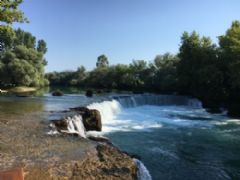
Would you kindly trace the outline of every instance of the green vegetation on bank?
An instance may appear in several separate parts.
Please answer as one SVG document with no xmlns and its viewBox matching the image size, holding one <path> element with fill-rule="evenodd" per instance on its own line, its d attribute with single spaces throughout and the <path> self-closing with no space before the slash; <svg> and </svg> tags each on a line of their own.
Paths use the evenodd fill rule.
<svg viewBox="0 0 240 180">
<path fill-rule="evenodd" d="M 219 44 L 213 44 L 210 38 L 205 36 L 201 37 L 198 33 L 194 32 L 190 33 L 184 32 L 181 38 L 181 42 L 178 54 L 174 55 L 168 53 L 156 56 L 153 62 L 148 62 L 144 60 L 135 60 L 129 65 L 120 64 L 114 65 L 110 65 L 106 56 L 102 55 L 97 58 L 96 68 L 89 72 L 82 66 L 75 71 L 53 72 L 46 75 L 47 79 L 50 81 L 51 85 L 74 86 L 98 88 L 118 89 L 123 90 L 144 91 L 148 91 L 160 93 L 176 93 L 184 95 L 188 95 L 196 97 L 203 101 L 204 106 L 218 112 L 220 108 L 228 108 L 230 115 L 240 115 L 240 66 L 240 21 L 234 21 L 231 26 L 224 35 L 218 37 Z"/>
<path fill-rule="evenodd" d="M 25 86 L 40 87 L 48 85 L 48 81 L 44 75 L 44 67 L 47 63 L 44 58 L 44 54 L 48 51 L 44 40 L 40 40 L 36 43 L 36 37 L 31 34 L 20 29 L 14 30 L 11 25 L 15 22 L 27 22 L 27 20 L 22 12 L 17 8 L 22 2 L 22 0 L 15 0 L 11 1 L 7 0 L 1 0 L 0 5 L 0 69 L 0 87 L 6 88 L 7 87 Z"/>
</svg>

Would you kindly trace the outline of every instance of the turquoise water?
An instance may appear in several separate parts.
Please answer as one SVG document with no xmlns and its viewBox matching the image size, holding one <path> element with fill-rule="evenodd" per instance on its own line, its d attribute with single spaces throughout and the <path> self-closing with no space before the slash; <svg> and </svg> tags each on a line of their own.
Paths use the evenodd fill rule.
<svg viewBox="0 0 240 180">
<path fill-rule="evenodd" d="M 122 149 L 130 153 L 139 155 L 151 174 L 153 179 L 207 179 L 211 180 L 216 179 L 240 179 L 240 121 L 230 119 L 220 115 L 211 115 L 200 109 L 196 109 L 188 107 L 172 106 L 142 106 L 124 110 L 116 116 L 116 119 L 127 120 L 130 125 L 123 124 L 119 131 L 113 132 L 108 134 L 112 141 Z"/>
<path fill-rule="evenodd" d="M 236 119 L 232 119 L 223 115 L 216 115 L 210 114 L 200 107 L 193 107 L 182 102 L 174 103 L 174 100 L 168 102 L 166 97 L 163 101 L 153 102 L 154 97 L 149 101 L 131 101 L 132 104 L 126 105 L 127 100 L 113 100 L 107 96 L 97 96 L 92 98 L 88 98 L 80 94 L 71 94 L 61 97 L 54 97 L 47 94 L 41 97 L 31 97 L 27 98 L 13 97 L 0 97 L 0 121 L 4 122 L 8 119 L 13 119 L 22 120 L 29 116 L 34 115 L 35 120 L 29 120 L 28 123 L 34 123 L 44 121 L 51 119 L 58 118 L 64 114 L 58 113 L 48 113 L 51 111 L 58 111 L 65 110 L 71 107 L 86 105 L 91 105 L 88 107 L 100 109 L 103 119 L 103 134 L 111 139 L 115 145 L 128 152 L 140 156 L 142 161 L 148 169 L 153 179 L 210 179 L 240 179 L 240 120 Z M 7 136 L 2 129 L 0 131 L 1 135 Z M 24 133 L 26 137 L 27 130 Z"/>
</svg>

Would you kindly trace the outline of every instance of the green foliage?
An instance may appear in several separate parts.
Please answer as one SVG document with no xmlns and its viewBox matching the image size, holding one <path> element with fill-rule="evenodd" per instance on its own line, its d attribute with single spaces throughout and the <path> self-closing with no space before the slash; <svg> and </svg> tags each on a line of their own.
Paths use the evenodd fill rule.
<svg viewBox="0 0 240 180">
<path fill-rule="evenodd" d="M 219 37 L 220 51 L 219 56 L 222 62 L 221 66 L 224 71 L 225 77 L 224 75 L 225 89 L 228 98 L 227 100 L 227 104 L 229 107 L 229 112 L 234 115 L 239 112 L 240 104 L 240 93 L 239 95 L 240 89 L 240 22 L 238 21 L 234 21 L 231 27 L 227 30 L 225 35 Z"/>
<path fill-rule="evenodd" d="M 180 48 L 179 56 L 180 60 L 178 66 L 178 71 L 179 85 L 182 93 L 191 94 L 195 96 L 202 92 L 202 87 L 206 88 L 208 85 L 214 83 L 211 81 L 207 78 L 210 77 L 212 72 L 210 72 L 206 69 L 211 69 L 211 66 L 214 66 L 218 68 L 217 50 L 215 45 L 211 42 L 210 38 L 204 37 L 201 38 L 196 32 L 189 34 L 185 32 L 182 37 L 182 40 Z M 208 74 L 202 74 L 203 72 Z"/>
<path fill-rule="evenodd" d="M 109 64 L 107 56 L 103 55 L 100 55 L 97 59 L 96 67 L 107 67 Z"/>
<path fill-rule="evenodd" d="M 177 85 L 177 65 L 179 62 L 179 58 L 176 56 L 169 53 L 167 53 L 163 55 L 159 55 L 154 59 L 154 63 L 152 69 L 154 72 L 153 77 L 153 81 L 152 85 L 157 91 L 164 92 L 172 92 L 176 91 Z"/>
<path fill-rule="evenodd" d="M 27 22 L 27 20 L 24 16 L 24 13 L 18 9 L 18 7 L 22 2 L 22 0 L 1 0 L 0 3 L 0 23 L 3 23 L 1 24 L 0 25 L 0 53 L 4 52 L 3 51 L 11 46 L 14 40 L 15 36 L 15 35 L 14 31 L 10 25 L 15 22 Z"/>
<path fill-rule="evenodd" d="M 0 52 L 1 52 L 5 51 L 3 50 L 9 47 L 11 47 L 12 44 L 14 40 L 15 36 L 15 34 L 12 28 L 9 26 L 0 25 Z"/>
<path fill-rule="evenodd" d="M 28 48 L 35 48 L 36 44 L 36 37 L 34 37 L 31 33 L 23 31 L 24 30 L 18 29 L 16 31 L 15 29 L 16 38 L 14 40 L 14 46 L 22 45 L 27 47 Z"/>
<path fill-rule="evenodd" d="M 1 71 L 0 82 L 2 86 L 44 86 L 49 84 L 47 79 L 45 79 L 44 74 L 44 67 L 46 63 L 43 57 L 43 52 L 39 52 L 35 47 L 35 40 L 36 38 L 29 33 L 18 29 L 16 32 L 16 38 L 11 47 L 3 52 L 0 59 L 1 65 Z"/>
<path fill-rule="evenodd" d="M 18 9 L 19 6 L 22 2 L 22 0 L 1 0 L 0 3 L 0 21 L 8 24 L 12 24 L 14 22 L 25 22 L 28 20 L 24 17 L 24 13 Z"/>
<path fill-rule="evenodd" d="M 38 51 L 44 54 L 47 52 L 47 45 L 45 41 L 43 40 L 39 40 L 38 42 L 37 49 Z"/>
<path fill-rule="evenodd" d="M 105 55 L 99 56 L 96 64 L 97 66 L 94 70 L 87 72 L 83 67 L 74 72 L 49 73 L 47 76 L 51 83 L 57 85 L 71 85 L 115 89 L 128 90 L 153 91 L 159 93 L 176 93 L 193 96 L 202 100 L 205 107 L 217 110 L 221 107 L 227 107 L 232 115 L 240 114 L 238 110 L 240 106 L 240 21 L 235 21 L 227 31 L 225 35 L 219 37 L 219 46 L 213 44 L 209 37 L 202 37 L 195 31 L 191 33 L 184 32 L 181 38 L 179 53 L 175 55 L 168 53 L 156 56 L 153 62 L 148 63 L 143 60 L 135 60 L 128 65 L 119 64 L 110 66 Z M 8 56 L 12 56 L 10 53 Z"/>
<path fill-rule="evenodd" d="M 220 48 L 221 52 L 221 57 L 227 72 L 229 76 L 229 84 L 231 88 L 240 88 L 240 78 L 239 74 L 240 66 L 240 22 L 238 21 L 234 21 L 232 24 L 231 28 L 227 30 L 226 34 L 224 36 L 220 36 L 219 39 Z"/>
</svg>

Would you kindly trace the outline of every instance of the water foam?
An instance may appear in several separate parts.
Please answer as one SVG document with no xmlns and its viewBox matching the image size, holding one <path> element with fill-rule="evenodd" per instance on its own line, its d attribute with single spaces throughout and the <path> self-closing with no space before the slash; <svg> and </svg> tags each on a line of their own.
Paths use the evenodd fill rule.
<svg viewBox="0 0 240 180">
<path fill-rule="evenodd" d="M 134 159 L 134 161 L 138 169 L 137 173 L 138 179 L 139 180 L 152 180 L 152 178 L 149 172 L 142 162 L 140 160 L 136 159 Z"/>
<path fill-rule="evenodd" d="M 68 133 L 73 133 L 73 134 L 75 133 L 79 135 L 81 137 L 86 138 L 86 133 L 85 128 L 82 121 L 82 116 L 78 115 L 72 117 L 68 117 L 66 120 L 68 124 L 67 130 L 68 128 Z"/>
<path fill-rule="evenodd" d="M 122 107 L 120 103 L 116 100 L 112 100 L 110 101 L 106 101 L 93 103 L 87 106 L 88 109 L 95 109 L 99 111 L 101 115 L 101 117 L 103 124 L 106 124 L 113 120 L 116 116 L 117 114 L 121 112 Z"/>
<path fill-rule="evenodd" d="M 205 124 L 201 121 L 195 120 L 191 122 L 187 119 L 180 117 L 187 114 L 191 118 L 193 113 L 194 115 L 198 114 L 200 116 L 207 117 L 207 113 L 202 107 L 201 102 L 196 99 L 191 99 L 187 97 L 182 96 L 160 95 L 134 95 L 132 96 L 126 95 L 124 96 L 119 96 L 111 97 L 114 99 L 100 102 L 93 103 L 87 106 L 87 108 L 92 109 L 97 109 L 100 113 L 102 118 L 103 128 L 103 133 L 106 133 L 120 131 L 149 131 L 150 129 L 161 128 L 166 124 L 169 124 L 181 126 L 192 126 L 200 124 Z M 174 116 L 171 114 L 175 114 Z"/>
</svg>

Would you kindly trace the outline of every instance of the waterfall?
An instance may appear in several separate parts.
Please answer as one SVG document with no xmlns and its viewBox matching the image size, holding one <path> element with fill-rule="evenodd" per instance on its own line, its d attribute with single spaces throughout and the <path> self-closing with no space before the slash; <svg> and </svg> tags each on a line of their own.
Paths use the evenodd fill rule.
<svg viewBox="0 0 240 180">
<path fill-rule="evenodd" d="M 75 116 L 66 118 L 68 125 L 67 130 L 68 128 L 68 133 L 75 133 L 84 138 L 86 138 L 86 135 L 85 128 L 82 121 L 82 116 L 78 115 Z"/>
<path fill-rule="evenodd" d="M 152 178 L 149 172 L 142 162 L 140 160 L 134 159 L 134 161 L 138 169 L 137 173 L 138 179 L 139 180 L 152 180 Z"/>
<path fill-rule="evenodd" d="M 111 121 L 115 116 L 117 114 L 120 112 L 121 112 L 122 107 L 120 103 L 117 100 L 113 99 L 114 100 L 99 102 L 93 103 L 87 106 L 87 108 L 92 109 L 96 109 L 100 112 L 102 121 L 103 124 L 109 122 L 107 121 Z"/>
<path fill-rule="evenodd" d="M 91 104 L 86 107 L 90 109 L 95 109 L 99 111 L 101 115 L 103 125 L 111 122 L 118 113 L 120 113 L 122 108 L 129 108 L 146 105 L 163 106 L 175 105 L 176 106 L 180 105 L 181 106 L 190 106 L 194 108 L 202 108 L 202 103 L 197 99 L 190 98 L 185 96 L 169 95 L 159 95 L 145 94 L 141 95 L 124 95 L 114 96 L 110 97 L 110 100 L 106 100 L 101 102 L 96 102 Z"/>
<path fill-rule="evenodd" d="M 197 108 L 202 108 L 202 103 L 197 99 L 190 98 L 185 96 L 167 95 L 157 95 L 145 94 L 143 95 L 132 95 L 114 96 L 112 97 L 116 100 L 125 108 L 140 106 L 145 105 L 157 105 L 155 106 L 164 105 L 180 105 L 189 106 Z"/>
</svg>

